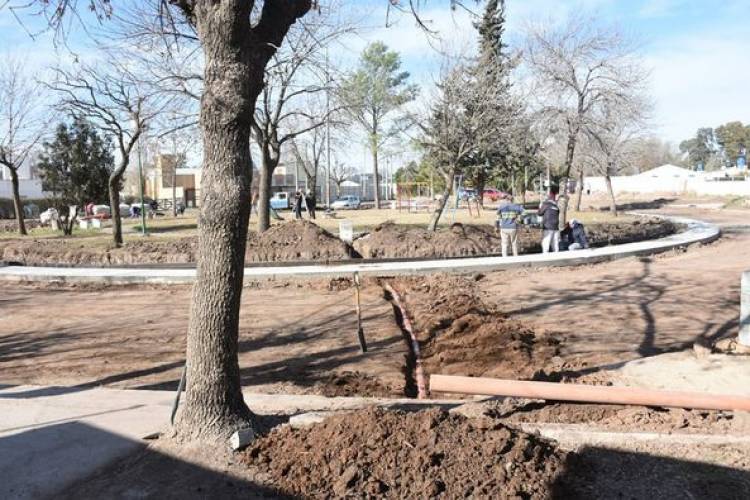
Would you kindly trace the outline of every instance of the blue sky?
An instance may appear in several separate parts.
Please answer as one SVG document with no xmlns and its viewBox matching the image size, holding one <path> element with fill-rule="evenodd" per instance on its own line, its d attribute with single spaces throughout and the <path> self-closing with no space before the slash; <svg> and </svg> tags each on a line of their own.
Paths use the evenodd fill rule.
<svg viewBox="0 0 750 500">
<path fill-rule="evenodd" d="M 507 34 L 512 46 L 519 42 L 524 24 L 531 21 L 561 22 L 570 13 L 583 11 L 595 14 L 605 23 L 617 23 L 642 41 L 642 56 L 652 73 L 650 85 L 656 106 L 654 116 L 654 133 L 675 143 L 690 136 L 700 126 L 715 126 L 730 120 L 750 121 L 750 10 L 750 0 L 585 0 L 576 2 L 563 0 L 507 0 Z M 346 64 L 353 64 L 358 53 L 369 41 L 382 40 L 402 54 L 404 68 L 411 72 L 415 81 L 428 91 L 439 70 L 440 57 L 433 47 L 446 47 L 450 50 L 472 46 L 477 36 L 471 26 L 472 15 L 461 9 L 450 11 L 447 0 L 431 0 L 423 4 L 422 16 L 439 32 L 438 39 L 428 39 L 408 15 L 392 15 L 393 26 L 385 27 L 387 0 L 339 0 L 353 15 L 366 20 L 368 28 L 331 51 L 332 57 Z M 30 68 L 41 68 L 59 58 L 70 59 L 70 53 L 64 49 L 55 51 L 49 33 L 32 40 L 5 8 L 0 13 L 0 52 L 15 54 L 27 60 Z M 69 38 L 72 48 L 86 58 L 85 35 L 80 28 L 73 27 Z M 41 25 L 26 15 L 25 22 L 32 31 Z M 468 1 L 467 6 L 481 13 L 481 5 Z M 113 0 L 114 8 L 126 0 Z"/>
</svg>

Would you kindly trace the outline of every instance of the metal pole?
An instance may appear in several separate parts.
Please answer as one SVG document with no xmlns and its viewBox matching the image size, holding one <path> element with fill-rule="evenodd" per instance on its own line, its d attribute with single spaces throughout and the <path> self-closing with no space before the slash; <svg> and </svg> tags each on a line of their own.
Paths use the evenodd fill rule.
<svg viewBox="0 0 750 500">
<path fill-rule="evenodd" d="M 142 163 L 141 146 L 141 138 L 139 135 L 137 142 L 137 148 L 138 150 L 137 155 L 139 174 L 139 185 L 140 191 L 142 228 L 142 235 L 145 236 L 146 234 L 146 224 L 145 207 L 143 187 L 144 185 L 144 180 Z M 119 210 L 119 207 L 113 208 Z"/>
<path fill-rule="evenodd" d="M 330 197 L 330 183 L 331 161 L 330 138 L 330 81 L 328 51 L 326 46 L 325 57 L 326 89 L 326 144 L 327 150 L 326 173 L 325 198 L 327 207 L 330 207 L 331 202 Z"/>
</svg>

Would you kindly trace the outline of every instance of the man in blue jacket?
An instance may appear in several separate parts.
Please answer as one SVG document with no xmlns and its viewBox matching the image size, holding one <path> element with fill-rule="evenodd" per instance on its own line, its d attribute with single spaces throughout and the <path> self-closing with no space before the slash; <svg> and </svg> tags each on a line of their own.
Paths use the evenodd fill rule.
<svg viewBox="0 0 750 500">
<path fill-rule="evenodd" d="M 508 246 L 510 244 L 514 256 L 518 256 L 518 220 L 524 209 L 519 205 L 512 203 L 510 196 L 506 195 L 503 202 L 499 206 L 497 210 L 497 226 L 500 232 L 501 240 L 501 249 L 503 258 L 507 256 Z"/>
<path fill-rule="evenodd" d="M 557 192 L 556 188 L 551 188 L 548 197 L 540 206 L 538 213 L 542 218 L 542 227 L 543 231 L 542 244 L 542 253 L 548 253 L 552 247 L 553 252 L 559 252 L 560 233 L 559 230 L 559 218 L 560 210 L 556 202 Z"/>
</svg>

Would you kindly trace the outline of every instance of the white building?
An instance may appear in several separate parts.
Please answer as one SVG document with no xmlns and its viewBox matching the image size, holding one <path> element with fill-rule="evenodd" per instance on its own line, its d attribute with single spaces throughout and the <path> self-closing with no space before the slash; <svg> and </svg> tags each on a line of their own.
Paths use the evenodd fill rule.
<svg viewBox="0 0 750 500">
<path fill-rule="evenodd" d="M 34 174 L 29 166 L 22 166 L 19 172 L 19 190 L 22 199 L 37 199 L 46 197 L 48 195 L 42 189 L 42 181 Z M 7 167 L 0 166 L 0 198 L 5 198 L 10 199 L 13 195 L 11 174 Z"/>
<path fill-rule="evenodd" d="M 719 172 L 697 172 L 670 164 L 666 164 L 636 175 L 611 177 L 613 191 L 617 194 L 624 193 L 657 193 L 711 195 L 722 196 L 750 196 L 750 177 L 743 180 L 732 180 Z M 602 176 L 584 178 L 584 189 L 593 192 L 607 192 L 606 179 Z"/>
</svg>

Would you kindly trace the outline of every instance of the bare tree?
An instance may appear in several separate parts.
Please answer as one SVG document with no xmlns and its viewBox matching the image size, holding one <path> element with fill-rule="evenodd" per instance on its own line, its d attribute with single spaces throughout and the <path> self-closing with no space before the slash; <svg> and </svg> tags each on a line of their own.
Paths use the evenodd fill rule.
<svg viewBox="0 0 750 500">
<path fill-rule="evenodd" d="M 39 143 L 46 131 L 49 121 L 42 118 L 42 97 L 39 91 L 39 86 L 30 75 L 26 74 L 22 60 L 5 57 L 0 63 L 0 165 L 7 168 L 11 177 L 14 209 L 19 232 L 22 236 L 27 234 L 20 194 L 19 170 L 29 159 L 32 152 Z"/>
<path fill-rule="evenodd" d="M 426 150 L 438 173 L 444 178 L 445 188 L 433 212 L 428 229 L 434 232 L 452 191 L 455 175 L 477 158 L 482 144 L 490 139 L 498 131 L 492 127 L 487 115 L 492 112 L 492 95 L 483 93 L 481 87 L 471 84 L 471 74 L 467 67 L 459 63 L 444 71 L 444 75 L 438 85 L 438 95 L 435 99 L 429 116 L 420 127 L 422 131 L 421 144 Z"/>
<path fill-rule="evenodd" d="M 611 177 L 635 165 L 639 157 L 640 149 L 646 128 L 647 111 L 650 107 L 647 101 L 635 103 L 632 107 L 624 108 L 620 106 L 602 109 L 597 115 L 587 126 L 585 132 L 585 140 L 582 155 L 590 164 L 594 172 L 604 176 L 608 192 L 610 196 L 610 210 L 616 217 L 618 213 Z"/>
<path fill-rule="evenodd" d="M 326 132 L 321 126 L 291 140 L 291 150 L 296 162 L 302 169 L 305 175 L 307 188 L 311 193 L 312 197 L 316 199 L 317 193 L 318 175 L 322 169 L 322 165 L 326 148 Z"/>
<path fill-rule="evenodd" d="M 540 99 L 541 119 L 556 125 L 566 136 L 565 156 L 561 175 L 560 220 L 561 228 L 565 221 L 568 202 L 567 186 L 573 164 L 576 147 L 581 134 L 601 107 L 615 105 L 630 106 L 644 87 L 647 75 L 636 56 L 636 46 L 615 28 L 604 28 L 596 19 L 573 17 L 560 27 L 545 25 L 529 27 L 524 57 L 535 82 L 535 93 Z"/>
<path fill-rule="evenodd" d="M 345 181 L 350 179 L 355 173 L 355 170 L 350 166 L 344 163 L 340 163 L 337 159 L 331 166 L 330 171 L 330 178 L 336 186 L 336 193 L 337 197 L 340 196 L 341 190 L 341 186 Z"/>
<path fill-rule="evenodd" d="M 321 95 L 331 91 L 332 80 L 328 71 L 328 62 L 323 54 L 323 48 L 343 35 L 352 31 L 352 27 L 344 23 L 333 22 L 333 13 L 326 8 L 323 19 L 304 20 L 297 27 L 292 27 L 280 50 L 275 54 L 266 70 L 266 85 L 263 90 L 254 114 L 253 137 L 260 151 L 258 211 L 259 215 L 258 232 L 266 231 L 270 225 L 270 197 L 273 172 L 280 162 L 283 144 L 325 125 L 338 110 L 320 106 Z"/>
<path fill-rule="evenodd" d="M 114 138 L 118 153 L 117 164 L 109 178 L 109 194 L 113 227 L 113 243 L 117 248 L 123 244 L 120 209 L 120 191 L 122 187 L 124 173 L 130 163 L 133 150 L 147 126 L 163 109 L 164 104 L 160 99 L 160 95 L 146 91 L 133 74 L 125 65 L 115 62 L 115 57 L 110 57 L 107 64 L 99 64 L 95 67 L 82 64 L 74 71 L 59 67 L 54 69 L 56 78 L 47 86 L 59 94 L 61 106 L 75 117 L 89 120 Z"/>
</svg>

